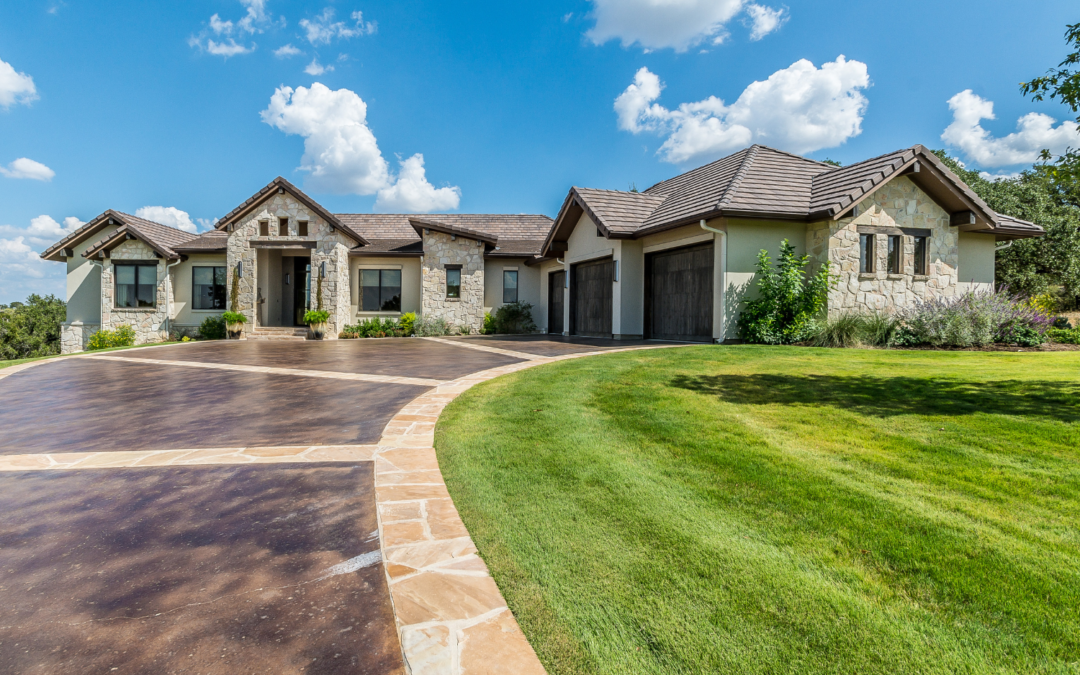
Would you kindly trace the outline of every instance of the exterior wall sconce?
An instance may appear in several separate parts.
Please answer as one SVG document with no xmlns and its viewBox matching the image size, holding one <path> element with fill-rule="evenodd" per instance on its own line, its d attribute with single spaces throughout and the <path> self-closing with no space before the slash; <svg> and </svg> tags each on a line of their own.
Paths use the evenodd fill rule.
<svg viewBox="0 0 1080 675">
<path fill-rule="evenodd" d="M 244 276 L 243 275 L 243 262 L 242 260 L 237 262 L 237 275 L 240 277 Z"/>
<path fill-rule="evenodd" d="M 619 280 L 619 276 L 620 262 L 617 258 L 614 262 L 614 276 L 613 281 L 618 282 Z"/>
<path fill-rule="evenodd" d="M 325 278 L 326 276 L 326 263 L 324 260 L 320 265 L 320 278 Z"/>
</svg>

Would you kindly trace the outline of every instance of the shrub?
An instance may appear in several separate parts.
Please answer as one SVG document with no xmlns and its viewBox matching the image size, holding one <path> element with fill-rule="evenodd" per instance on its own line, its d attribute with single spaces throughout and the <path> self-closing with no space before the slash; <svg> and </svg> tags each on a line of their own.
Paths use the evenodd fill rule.
<svg viewBox="0 0 1080 675">
<path fill-rule="evenodd" d="M 14 302 L 7 308 L 0 307 L 0 359 L 16 359 L 60 354 L 60 324 L 66 320 L 66 303 L 52 295 L 42 296 L 31 294 L 24 303 Z"/>
<path fill-rule="evenodd" d="M 893 336 L 892 345 L 898 347 L 912 347 L 926 344 L 913 330 L 905 326 L 901 325 L 897 330 Z"/>
<path fill-rule="evenodd" d="M 226 338 L 226 321 L 221 317 L 206 317 L 198 329 L 198 334 L 201 339 L 208 340 L 221 340 Z"/>
<path fill-rule="evenodd" d="M 450 335 L 452 329 L 445 319 L 439 318 L 422 317 L 416 321 L 414 328 L 415 335 L 423 337 L 442 336 Z"/>
<path fill-rule="evenodd" d="M 247 320 L 246 315 L 235 311 L 226 311 L 221 316 L 222 320 L 227 324 L 244 324 Z"/>
<path fill-rule="evenodd" d="M 1058 304 L 1056 298 L 1049 292 L 1044 292 L 1031 297 L 1029 303 L 1032 308 L 1048 315 L 1058 311 Z"/>
<path fill-rule="evenodd" d="M 825 306 L 831 280 L 827 261 L 815 275 L 807 277 L 804 269 L 809 261 L 809 256 L 796 256 L 794 247 L 786 239 L 781 242 L 781 250 L 775 269 L 766 250 L 761 250 L 758 256 L 756 282 L 759 293 L 757 299 L 745 301 L 738 323 L 740 336 L 748 342 L 770 344 L 787 344 L 806 341 L 815 333 L 817 316 Z"/>
<path fill-rule="evenodd" d="M 901 321 L 895 316 L 877 313 L 864 316 L 863 333 L 864 344 L 881 347 L 886 347 L 893 344 L 901 327 Z"/>
<path fill-rule="evenodd" d="M 495 318 L 489 313 L 485 313 L 482 327 L 480 332 L 485 335 L 496 334 Z"/>
<path fill-rule="evenodd" d="M 810 340 L 812 345 L 822 347 L 853 347 L 862 344 L 866 330 L 866 318 L 857 314 L 844 314 L 834 319 L 825 321 L 819 324 L 814 335 Z"/>
<path fill-rule="evenodd" d="M 135 330 L 129 325 L 123 325 L 113 330 L 100 330 L 91 335 L 87 344 L 87 350 L 95 350 L 118 347 L 133 346 L 135 343 Z"/>
<path fill-rule="evenodd" d="M 410 312 L 402 315 L 398 321 L 398 327 L 406 337 L 414 334 L 414 327 L 417 320 L 417 314 Z"/>
<path fill-rule="evenodd" d="M 1041 337 L 1049 327 L 1050 319 L 1027 301 L 1003 291 L 972 291 L 956 297 L 917 301 L 915 305 L 902 313 L 901 319 L 918 344 L 961 347 L 980 346 L 996 342 L 1018 344 L 1021 340 L 1028 342 L 1035 338 L 1023 328 L 1029 328 Z"/>
<path fill-rule="evenodd" d="M 532 307 L 531 303 L 517 302 L 504 304 L 496 310 L 493 321 L 495 332 L 508 334 L 521 333 L 531 333 L 536 331 L 536 326 L 531 313 Z M 486 316 L 485 318 L 485 330 L 487 327 Z"/>
<path fill-rule="evenodd" d="M 1062 316 L 1058 316 L 1053 318 L 1051 327 L 1055 329 L 1063 329 L 1067 330 L 1071 328 L 1071 323 L 1068 317 Z"/>
<path fill-rule="evenodd" d="M 326 324 L 330 316 L 329 312 L 325 310 L 309 310 L 305 312 L 303 319 L 303 323 L 311 325 Z"/>
<path fill-rule="evenodd" d="M 392 337 L 405 336 L 405 332 L 394 319 L 374 317 L 362 321 L 355 325 L 346 326 L 340 336 L 349 339 L 394 336 Z"/>
<path fill-rule="evenodd" d="M 1076 344 L 1080 345 L 1080 328 L 1070 329 L 1051 328 L 1047 333 L 1047 338 L 1052 342 L 1064 344 Z"/>
</svg>

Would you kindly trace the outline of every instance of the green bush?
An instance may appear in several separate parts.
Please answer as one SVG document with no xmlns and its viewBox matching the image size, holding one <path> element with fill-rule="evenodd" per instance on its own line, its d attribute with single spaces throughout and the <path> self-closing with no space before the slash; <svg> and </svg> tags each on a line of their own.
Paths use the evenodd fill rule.
<svg viewBox="0 0 1080 675">
<path fill-rule="evenodd" d="M 746 342 L 770 344 L 791 344 L 805 341 L 817 332 L 816 319 L 826 304 L 828 291 L 831 282 L 828 261 L 814 275 L 807 277 L 804 270 L 809 261 L 809 256 L 796 256 L 794 247 L 786 239 L 781 242 L 781 251 L 775 269 L 766 250 L 759 251 L 755 280 L 759 293 L 756 299 L 745 301 L 738 321 L 740 335 Z"/>
<path fill-rule="evenodd" d="M 422 317 L 418 319 L 415 325 L 414 331 L 417 336 L 423 337 L 446 336 L 451 335 L 452 329 L 445 319 L 439 318 Z"/>
<path fill-rule="evenodd" d="M 1011 295 L 1004 291 L 971 291 L 958 296 L 920 300 L 902 312 L 900 318 L 918 344 L 952 347 L 982 346 L 993 343 L 1019 344 L 1030 347 L 1040 343 L 1051 322 L 1049 317 L 1031 305 L 1027 299 Z"/>
<path fill-rule="evenodd" d="M 100 330 L 91 335 L 87 344 L 87 350 L 96 350 L 110 348 L 132 346 L 135 344 L 135 330 L 129 325 L 123 325 L 113 330 Z"/>
<path fill-rule="evenodd" d="M 402 315 L 398 321 L 398 326 L 405 336 L 411 336 L 414 332 L 414 327 L 417 320 L 417 314 L 410 312 Z"/>
<path fill-rule="evenodd" d="M 1064 344 L 1076 344 L 1080 345 L 1080 328 L 1061 329 L 1059 328 L 1051 328 L 1047 333 L 1047 338 L 1052 342 Z"/>
<path fill-rule="evenodd" d="M 346 326 L 338 336 L 347 339 L 384 337 L 404 337 L 406 334 L 400 323 L 390 318 L 382 319 L 376 317 L 364 320 L 357 324 Z"/>
<path fill-rule="evenodd" d="M 303 319 L 303 323 L 309 325 L 326 324 L 330 316 L 329 312 L 325 310 L 309 310 L 305 312 Z"/>
<path fill-rule="evenodd" d="M 198 329 L 199 338 L 206 340 L 221 340 L 226 338 L 226 321 L 221 317 L 206 317 Z"/>
<path fill-rule="evenodd" d="M 1055 329 L 1069 329 L 1072 327 L 1069 319 L 1065 316 L 1058 316 L 1053 318 L 1051 327 Z"/>
<path fill-rule="evenodd" d="M 242 313 L 234 311 L 226 311 L 220 317 L 228 324 L 244 324 L 247 320 L 246 316 Z"/>
<path fill-rule="evenodd" d="M 817 326 L 816 332 L 809 341 L 813 346 L 838 348 L 853 347 L 863 344 L 866 331 L 866 317 L 856 314 L 845 314 L 833 319 L 824 321 Z"/>
<path fill-rule="evenodd" d="M 14 302 L 7 308 L 0 307 L 0 359 L 6 360 L 46 356 L 60 353 L 60 324 L 66 320 L 66 304 L 61 300 L 51 295 L 41 296 L 34 294 L 28 297 L 25 303 Z"/>
<path fill-rule="evenodd" d="M 864 316 L 863 333 L 864 344 L 881 347 L 886 347 L 894 343 L 902 324 L 897 317 L 877 312 Z"/>
<path fill-rule="evenodd" d="M 483 323 L 480 333 L 486 335 L 495 334 L 497 331 L 494 317 L 489 313 L 485 312 Z"/>
<path fill-rule="evenodd" d="M 531 313 L 532 307 L 531 303 L 517 302 L 503 304 L 497 309 L 493 320 L 495 332 L 506 334 L 532 333 L 536 331 L 536 326 Z M 487 323 L 485 318 L 485 330 L 487 327 Z"/>
</svg>

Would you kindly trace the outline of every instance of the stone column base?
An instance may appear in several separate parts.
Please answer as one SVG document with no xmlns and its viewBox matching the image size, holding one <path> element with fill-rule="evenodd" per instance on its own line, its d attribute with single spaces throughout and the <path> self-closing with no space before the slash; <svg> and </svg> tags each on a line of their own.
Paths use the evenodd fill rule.
<svg viewBox="0 0 1080 675">
<path fill-rule="evenodd" d="M 100 324 L 88 324 L 81 322 L 61 323 L 61 354 L 69 354 L 84 351 L 89 337 L 100 329 Z"/>
</svg>

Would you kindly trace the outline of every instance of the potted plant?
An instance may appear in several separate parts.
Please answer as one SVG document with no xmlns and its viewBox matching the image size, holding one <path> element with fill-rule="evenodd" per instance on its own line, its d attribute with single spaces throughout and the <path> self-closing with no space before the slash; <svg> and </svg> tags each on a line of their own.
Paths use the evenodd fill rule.
<svg viewBox="0 0 1080 675">
<path fill-rule="evenodd" d="M 222 318 L 226 324 L 227 335 L 228 339 L 236 340 L 241 338 L 243 327 L 247 320 L 245 315 L 239 312 L 231 311 L 227 311 L 222 314 Z"/>
<path fill-rule="evenodd" d="M 304 321 L 308 326 L 313 338 L 319 340 L 323 339 L 325 335 L 328 321 L 330 315 L 328 311 L 322 310 L 308 310 L 304 316 Z"/>
</svg>

